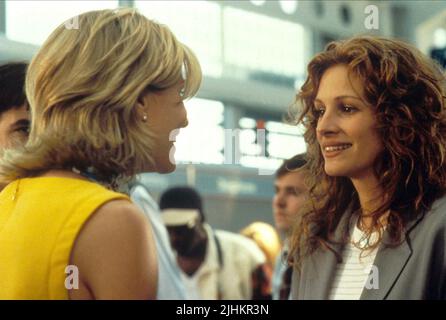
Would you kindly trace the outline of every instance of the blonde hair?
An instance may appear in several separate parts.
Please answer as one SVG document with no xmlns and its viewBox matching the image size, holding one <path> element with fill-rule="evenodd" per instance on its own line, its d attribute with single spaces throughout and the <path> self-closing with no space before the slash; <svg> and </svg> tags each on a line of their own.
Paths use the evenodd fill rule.
<svg viewBox="0 0 446 320">
<path fill-rule="evenodd" d="M 277 257 L 281 250 L 281 243 L 280 238 L 276 230 L 270 225 L 266 223 L 262 222 L 254 222 L 249 225 L 240 231 L 240 234 L 245 236 L 251 239 L 255 242 L 265 255 L 269 264 L 274 268 Z"/>
<path fill-rule="evenodd" d="M 23 148 L 6 152 L 0 163 L 0 183 L 7 183 L 18 178 L 37 175 L 49 169 L 70 169 L 74 166 L 82 171 L 92 167 L 100 179 L 107 182 L 114 181 L 117 177 L 132 176 L 147 168 L 147 163 L 152 163 L 153 134 L 138 116 L 135 106 L 139 99 L 152 90 L 166 89 L 176 84 L 185 77 L 184 98 L 192 97 L 197 91 L 201 82 L 201 69 L 195 56 L 189 48 L 178 41 L 168 28 L 139 14 L 135 9 L 124 9 L 93 11 L 78 16 L 79 29 L 67 29 L 63 23 L 52 33 L 30 63 L 26 79 L 26 91 L 30 105 L 32 120 L 29 140 Z"/>
</svg>

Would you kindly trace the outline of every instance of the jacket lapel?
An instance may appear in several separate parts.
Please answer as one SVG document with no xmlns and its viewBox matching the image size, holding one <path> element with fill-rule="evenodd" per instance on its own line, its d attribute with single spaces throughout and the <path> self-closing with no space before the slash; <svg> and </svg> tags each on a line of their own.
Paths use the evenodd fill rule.
<svg viewBox="0 0 446 320">
<path fill-rule="evenodd" d="M 307 275 L 303 275 L 303 277 L 306 281 L 304 285 L 305 287 L 303 291 L 305 295 L 302 299 L 309 300 L 320 300 L 327 299 L 328 297 L 331 281 L 333 274 L 336 268 L 336 259 L 335 254 L 329 253 L 319 248 L 315 253 L 310 256 L 305 267 Z"/>
<path fill-rule="evenodd" d="M 335 274 L 337 263 L 336 255 L 327 249 L 319 248 L 308 258 L 302 270 L 302 279 L 306 279 L 305 288 L 303 292 L 305 292 L 303 299 L 318 300 L 323 300 L 329 298 L 330 291 Z M 349 219 L 351 215 L 349 211 L 348 214 L 344 214 L 339 223 L 340 227 L 336 229 L 334 236 L 335 242 L 341 242 L 343 234 L 348 226 Z M 338 252 L 342 253 L 343 245 L 331 245 Z"/>
<path fill-rule="evenodd" d="M 378 284 L 377 288 L 372 287 L 370 288 L 364 287 L 360 299 L 363 300 L 380 300 L 385 299 L 410 257 L 412 252 L 406 240 L 404 240 L 401 245 L 395 248 L 386 248 L 382 243 L 379 249 L 373 264 L 376 268 L 372 269 L 373 274 L 373 278 L 377 280 Z M 386 231 L 383 235 L 383 240 L 385 244 L 389 239 L 389 235 Z"/>
<path fill-rule="evenodd" d="M 378 288 L 370 288 L 364 287 L 363 291 L 360 298 L 362 300 L 379 300 L 386 299 L 390 291 L 410 258 L 412 254 L 412 249 L 407 240 L 409 236 L 409 232 L 423 219 L 424 215 L 421 216 L 408 223 L 403 234 L 402 233 L 401 243 L 398 247 L 390 248 L 383 245 L 390 242 L 390 237 L 386 229 L 384 233 L 382 242 L 379 248 L 373 265 L 376 267 L 375 272 L 377 271 L 375 276 L 378 281 Z"/>
<path fill-rule="evenodd" d="M 403 240 L 399 246 L 394 248 L 385 247 L 384 243 L 389 243 L 390 236 L 387 231 L 384 232 L 382 242 L 379 248 L 373 265 L 377 267 L 378 275 L 378 289 L 368 289 L 365 287 L 360 298 L 362 300 L 375 300 L 386 299 L 389 293 L 408 261 L 412 253 L 412 250 L 407 240 L 410 231 L 423 219 L 424 215 L 421 216 L 408 223 L 402 236 Z M 298 290 L 304 294 L 301 297 L 298 293 L 298 299 L 313 300 L 321 300 L 329 298 L 330 290 L 333 283 L 337 265 L 337 260 L 333 253 L 321 248 L 319 248 L 311 255 L 306 259 L 302 267 L 300 278 L 305 281 Z M 342 217 L 334 236 L 335 240 L 340 242 L 350 220 L 351 212 L 349 209 Z M 343 246 L 339 245 L 333 245 L 333 248 L 342 254 Z"/>
</svg>

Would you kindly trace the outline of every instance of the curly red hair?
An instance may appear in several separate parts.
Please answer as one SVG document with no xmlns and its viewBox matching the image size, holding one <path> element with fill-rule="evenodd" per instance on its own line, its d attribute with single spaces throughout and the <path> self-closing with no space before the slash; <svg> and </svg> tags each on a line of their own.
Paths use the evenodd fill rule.
<svg viewBox="0 0 446 320">
<path fill-rule="evenodd" d="M 439 66 L 413 46 L 398 40 L 372 36 L 358 36 L 347 40 L 333 42 L 327 45 L 326 49 L 314 57 L 308 65 L 308 77 L 296 97 L 297 123 L 302 123 L 305 128 L 304 136 L 308 146 L 307 154 L 309 177 L 310 199 L 300 217 L 300 221 L 295 227 L 291 241 L 291 249 L 296 255 L 290 255 L 299 266 L 302 259 L 319 247 L 330 249 L 340 260 L 340 253 L 333 249 L 333 235 L 343 214 L 350 208 L 354 211 L 360 208 L 358 196 L 350 180 L 346 177 L 331 177 L 324 172 L 324 162 L 316 136 L 317 114 L 315 113 L 314 102 L 322 76 L 327 69 L 335 65 L 343 64 L 347 66 L 350 73 L 361 78 L 364 89 L 364 97 L 374 109 L 377 121 L 377 130 L 385 150 L 374 162 L 374 170 L 381 187 L 388 196 L 382 206 L 372 213 L 373 226 L 369 233 L 381 229 L 380 218 L 388 212 L 387 229 L 390 234 L 391 243 L 386 245 L 395 246 L 399 244 L 406 224 L 412 219 L 426 212 L 434 201 L 445 194 L 446 178 L 445 151 L 446 139 L 445 77 Z M 344 234 L 344 242 L 348 238 L 348 234 Z"/>
</svg>

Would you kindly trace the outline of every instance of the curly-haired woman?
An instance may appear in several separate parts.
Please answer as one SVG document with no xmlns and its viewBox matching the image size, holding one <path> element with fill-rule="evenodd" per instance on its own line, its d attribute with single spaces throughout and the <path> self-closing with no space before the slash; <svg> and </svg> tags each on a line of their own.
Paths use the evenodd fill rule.
<svg viewBox="0 0 446 320">
<path fill-rule="evenodd" d="M 171 132 L 188 124 L 183 100 L 197 92 L 201 79 L 201 71 L 197 59 L 189 49 L 177 40 L 167 27 L 150 20 L 132 9 L 118 9 L 87 12 L 78 17 L 79 29 L 67 29 L 63 23 L 50 35 L 30 64 L 26 78 L 26 91 L 32 115 L 31 133 L 23 149 L 7 151 L 0 163 L 0 183 L 9 183 L 0 195 L 0 299 L 146 299 L 155 297 L 157 286 L 157 258 L 150 223 L 126 195 L 116 192 L 117 180 L 122 181 L 144 171 L 168 172 L 173 170 Z"/>
<path fill-rule="evenodd" d="M 295 299 L 446 299 L 446 197 L 446 133 L 445 78 L 437 66 L 414 47 L 401 41 L 371 36 L 359 36 L 350 39 L 331 43 L 308 64 L 308 77 L 296 99 L 296 104 L 300 109 L 299 119 L 306 128 L 305 137 L 308 144 L 308 168 L 311 172 L 309 184 L 311 196 L 295 227 L 292 244 L 294 271 L 291 297 Z"/>
</svg>

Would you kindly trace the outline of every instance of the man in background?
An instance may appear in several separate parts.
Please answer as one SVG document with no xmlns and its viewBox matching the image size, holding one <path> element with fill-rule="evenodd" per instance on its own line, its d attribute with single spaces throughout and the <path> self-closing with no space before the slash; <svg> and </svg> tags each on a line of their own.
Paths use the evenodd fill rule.
<svg viewBox="0 0 446 320">
<path fill-rule="evenodd" d="M 242 299 L 246 300 L 263 298 L 258 294 L 261 292 L 258 274 L 263 271 L 263 266 L 266 262 L 265 256 L 253 241 L 241 235 L 221 230 L 213 230 L 210 225 L 206 223 L 201 198 L 197 191 L 189 187 L 174 187 L 161 194 L 160 205 L 163 220 L 168 230 L 171 244 L 177 255 L 177 261 L 181 270 L 181 275 L 191 299 L 232 300 Z"/>
<path fill-rule="evenodd" d="M 29 119 L 28 103 L 25 94 L 24 86 L 27 64 L 25 63 L 9 63 L 0 66 L 0 151 L 6 148 L 9 148 L 25 142 L 28 136 L 30 120 Z"/>
<path fill-rule="evenodd" d="M 275 179 L 275 194 L 273 200 L 272 206 L 275 224 L 276 228 L 281 236 L 284 244 L 282 249 L 282 253 L 278 256 L 275 266 L 272 283 L 272 294 L 273 300 L 287 300 L 289 296 L 291 281 L 292 267 L 287 264 L 288 252 L 288 237 L 292 230 L 294 222 L 307 197 L 307 190 L 304 183 L 305 172 L 302 168 L 306 163 L 305 154 L 299 154 L 287 160 L 286 159 L 276 172 Z"/>
</svg>

